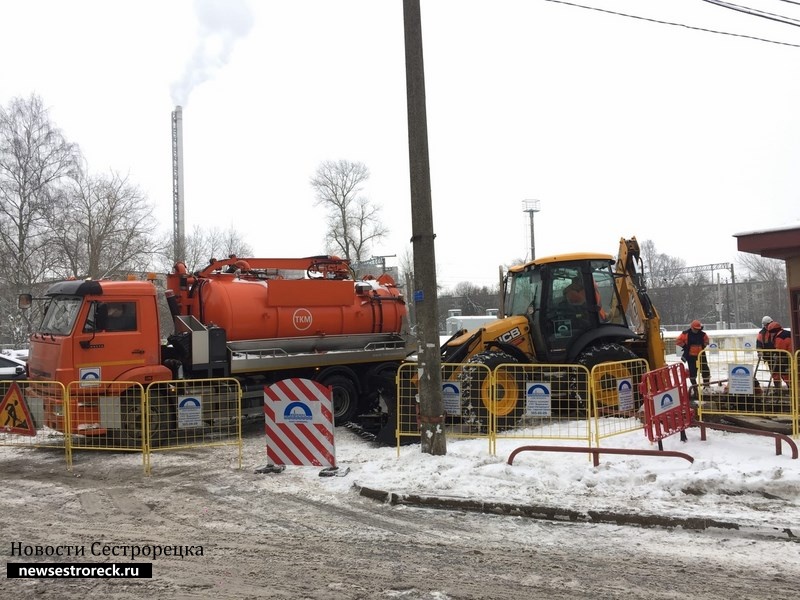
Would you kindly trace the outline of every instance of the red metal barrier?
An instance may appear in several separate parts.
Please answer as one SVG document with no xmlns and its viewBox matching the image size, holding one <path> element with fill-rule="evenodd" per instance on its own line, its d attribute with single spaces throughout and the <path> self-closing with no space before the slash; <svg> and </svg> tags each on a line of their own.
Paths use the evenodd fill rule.
<svg viewBox="0 0 800 600">
<path fill-rule="evenodd" d="M 701 429 L 701 440 L 706 442 L 706 428 L 714 429 L 724 431 L 771 437 L 775 439 L 776 455 L 782 455 L 782 449 L 781 441 L 786 442 L 792 453 L 792 459 L 798 459 L 798 448 L 794 441 L 787 435 L 774 432 L 753 429 L 718 423 L 709 423 L 701 421 L 695 421 L 694 425 Z"/>
<path fill-rule="evenodd" d="M 639 385 L 640 392 L 643 400 L 645 420 L 645 433 L 651 442 L 658 442 L 661 449 L 661 440 L 675 433 L 681 432 L 681 439 L 685 441 L 685 430 L 692 425 L 694 415 L 690 405 L 689 393 L 686 383 L 686 370 L 682 363 L 670 365 L 645 373 Z"/>
<path fill-rule="evenodd" d="M 599 457 L 600 453 L 642 456 L 653 456 L 674 457 L 683 458 L 693 464 L 694 458 L 687 454 L 675 451 L 629 449 L 611 448 L 601 448 L 566 446 L 527 445 L 515 449 L 509 456 L 507 464 L 512 465 L 514 459 L 518 453 L 525 451 L 539 451 L 562 452 L 585 453 L 591 453 L 593 457 L 593 464 L 595 467 L 599 466 Z"/>
</svg>

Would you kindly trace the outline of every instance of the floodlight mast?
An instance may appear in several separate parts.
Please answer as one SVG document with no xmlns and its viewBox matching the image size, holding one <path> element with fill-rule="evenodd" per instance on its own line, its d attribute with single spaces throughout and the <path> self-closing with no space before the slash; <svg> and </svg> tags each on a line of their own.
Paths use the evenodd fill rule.
<svg viewBox="0 0 800 600">
<path fill-rule="evenodd" d="M 530 259 L 532 262 L 535 258 L 535 246 L 534 223 L 534 213 L 539 212 L 540 210 L 540 201 L 535 199 L 523 200 L 523 211 L 529 214 L 530 232 Z"/>
</svg>

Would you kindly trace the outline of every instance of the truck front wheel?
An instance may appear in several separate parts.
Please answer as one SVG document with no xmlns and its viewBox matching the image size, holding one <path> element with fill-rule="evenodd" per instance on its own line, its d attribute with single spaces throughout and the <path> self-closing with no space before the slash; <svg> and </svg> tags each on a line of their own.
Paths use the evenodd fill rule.
<svg viewBox="0 0 800 600">
<path fill-rule="evenodd" d="M 146 425 L 143 416 L 141 399 L 138 394 L 123 394 L 121 401 L 121 425 L 123 438 L 129 445 L 142 446 L 144 438 L 143 431 Z M 174 428 L 174 417 L 169 409 L 167 399 L 151 397 L 147 404 L 149 409 L 150 445 L 158 445 L 167 441 Z"/>
</svg>

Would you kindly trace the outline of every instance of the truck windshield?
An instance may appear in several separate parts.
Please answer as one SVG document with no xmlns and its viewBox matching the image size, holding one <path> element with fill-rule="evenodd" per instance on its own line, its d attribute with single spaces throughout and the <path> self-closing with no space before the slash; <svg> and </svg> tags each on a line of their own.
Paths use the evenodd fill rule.
<svg viewBox="0 0 800 600">
<path fill-rule="evenodd" d="M 60 296 L 52 298 L 46 309 L 39 332 L 41 333 L 59 335 L 66 335 L 71 332 L 75 323 L 83 298 L 79 296 Z"/>
</svg>

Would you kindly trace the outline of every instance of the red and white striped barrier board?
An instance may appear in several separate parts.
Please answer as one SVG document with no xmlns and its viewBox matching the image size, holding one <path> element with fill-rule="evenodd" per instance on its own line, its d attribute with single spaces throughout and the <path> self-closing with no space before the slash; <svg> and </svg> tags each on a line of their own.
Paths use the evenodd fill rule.
<svg viewBox="0 0 800 600">
<path fill-rule="evenodd" d="M 644 407 L 645 423 L 645 434 L 651 442 L 659 442 L 666 437 L 678 432 L 682 434 L 682 440 L 686 440 L 684 430 L 691 426 L 694 416 L 690 404 L 685 367 L 680 363 L 670 365 L 645 373 L 639 385 Z"/>
<path fill-rule="evenodd" d="M 336 467 L 333 429 L 332 394 L 330 388 L 308 379 L 294 378 L 280 381 L 264 388 L 264 407 L 267 442 L 267 453 L 269 461 L 276 465 L 296 465 Z"/>
</svg>

